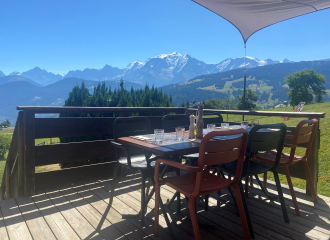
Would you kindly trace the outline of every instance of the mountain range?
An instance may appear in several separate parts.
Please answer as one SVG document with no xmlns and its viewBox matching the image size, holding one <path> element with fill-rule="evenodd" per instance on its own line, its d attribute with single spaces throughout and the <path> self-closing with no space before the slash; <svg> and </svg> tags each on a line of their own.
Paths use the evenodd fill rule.
<svg viewBox="0 0 330 240">
<path fill-rule="evenodd" d="M 224 99 L 229 98 L 237 99 L 237 95 L 240 95 L 243 88 L 244 73 L 247 73 L 247 87 L 258 93 L 258 107 L 269 108 L 288 99 L 287 94 L 289 90 L 284 80 L 288 74 L 305 69 L 313 69 L 320 74 L 325 75 L 328 81 L 325 85 L 326 89 L 330 89 L 330 59 L 298 62 L 292 62 L 288 60 L 274 61 L 270 59 L 264 60 L 248 57 L 244 63 L 244 58 L 227 59 L 218 64 L 207 64 L 189 56 L 174 53 L 161 55 L 144 62 L 134 62 L 128 65 L 124 70 L 107 65 L 101 69 L 86 69 L 82 71 L 71 71 L 64 76 L 53 74 L 36 67 L 32 70 L 21 73 L 14 72 L 5 77 L 0 71 L 0 121 L 8 119 L 12 122 L 16 121 L 17 114 L 16 106 L 63 106 L 65 101 L 73 87 L 82 82 L 84 77 L 91 80 L 84 80 L 86 86 L 92 91 L 95 85 L 101 80 L 106 80 L 106 85 L 116 89 L 119 85 L 119 79 L 124 78 L 126 89 L 135 88 L 142 88 L 146 81 L 150 78 L 149 84 L 161 81 L 163 91 L 171 96 L 175 105 L 188 101 L 203 101 L 207 99 L 216 98 Z M 325 102 L 330 100 L 328 93 L 324 98 Z M 135 81 L 127 81 L 131 78 Z M 48 82 L 54 82 L 44 86 Z"/>
<path fill-rule="evenodd" d="M 173 84 L 186 81 L 200 75 L 216 73 L 227 71 L 239 68 L 251 68 L 259 66 L 263 66 L 280 63 L 285 63 L 292 62 L 287 59 L 280 61 L 276 61 L 271 59 L 261 60 L 251 57 L 244 57 L 233 59 L 229 58 L 224 60 L 217 64 L 208 64 L 194 58 L 187 54 L 183 55 L 174 51 L 172 54 L 163 54 L 150 58 L 144 62 L 140 62 L 136 61 L 131 63 L 125 68 L 121 69 L 107 65 L 100 69 L 93 69 L 87 68 L 83 70 L 73 70 L 64 75 L 54 74 L 38 67 L 21 73 L 17 72 L 13 72 L 7 77 L 14 76 L 23 76 L 28 78 L 38 84 L 45 86 L 69 77 L 74 77 L 89 80 L 99 81 L 118 80 L 122 78 L 125 80 L 143 85 L 147 83 L 159 87 L 170 84 Z M 4 74 L 0 71 L 0 77 Z"/>
</svg>

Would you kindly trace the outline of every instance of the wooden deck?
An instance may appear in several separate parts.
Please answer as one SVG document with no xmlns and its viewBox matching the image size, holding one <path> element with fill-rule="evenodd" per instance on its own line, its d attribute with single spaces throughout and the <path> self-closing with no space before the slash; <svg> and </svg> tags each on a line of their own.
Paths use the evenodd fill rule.
<svg viewBox="0 0 330 240">
<path fill-rule="evenodd" d="M 108 202 L 111 179 L 86 182 L 69 187 L 61 187 L 38 190 L 36 195 L 32 197 L 19 197 L 0 201 L 0 239 L 42 239 L 139 239 L 170 239 L 163 216 L 160 217 L 160 236 L 156 238 L 153 234 L 154 200 L 150 201 L 147 211 L 145 228 L 141 226 L 139 220 L 135 219 L 126 220 L 121 218 L 121 213 L 137 213 L 140 208 L 140 174 L 130 174 L 118 183 L 112 209 L 108 209 Z M 309 197 L 297 192 L 301 212 L 301 216 L 296 216 L 293 207 L 288 188 L 283 188 L 290 220 L 289 224 L 284 222 L 279 202 L 267 200 L 255 184 L 254 188 L 250 188 L 250 194 L 247 201 L 253 224 L 256 239 L 330 239 L 330 198 L 319 196 L 319 203 L 314 204 Z M 215 195 L 209 199 L 209 211 L 203 209 L 204 203 L 201 197 L 198 202 L 198 217 L 200 221 L 217 225 L 214 230 L 200 228 L 202 239 L 243 239 L 243 234 L 239 218 L 235 207 L 227 191 L 224 190 L 218 203 Z M 176 212 L 176 201 L 168 210 L 168 214 L 171 220 L 176 239 L 194 239 L 191 224 L 188 215 L 187 205 L 184 199 L 181 199 L 181 212 Z M 175 191 L 164 186 L 161 191 L 162 198 L 164 202 L 172 196 Z M 270 181 L 269 186 L 270 192 L 275 187 Z"/>
</svg>

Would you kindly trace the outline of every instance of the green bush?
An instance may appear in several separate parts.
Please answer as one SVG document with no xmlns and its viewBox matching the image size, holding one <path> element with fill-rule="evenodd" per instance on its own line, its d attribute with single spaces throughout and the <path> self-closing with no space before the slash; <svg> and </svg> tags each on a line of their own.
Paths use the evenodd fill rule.
<svg viewBox="0 0 330 240">
<path fill-rule="evenodd" d="M 0 160 L 5 160 L 5 155 L 9 149 L 11 141 L 11 140 L 10 136 L 4 135 L 5 134 L 0 134 Z"/>
<path fill-rule="evenodd" d="M 11 125 L 11 124 L 8 119 L 6 121 L 0 122 L 0 128 L 2 126 L 6 127 L 10 127 Z"/>
</svg>

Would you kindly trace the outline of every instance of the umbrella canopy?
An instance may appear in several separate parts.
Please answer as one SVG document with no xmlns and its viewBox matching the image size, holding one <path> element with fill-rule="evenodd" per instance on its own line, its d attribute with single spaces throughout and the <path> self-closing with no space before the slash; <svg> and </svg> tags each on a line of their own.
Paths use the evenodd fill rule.
<svg viewBox="0 0 330 240">
<path fill-rule="evenodd" d="M 279 22 L 309 13 L 325 9 L 330 7 L 330 0 L 257 0 L 192 0 L 224 18 L 234 25 L 240 32 L 246 44 L 249 37 L 256 32 L 261 29 L 276 23 Z"/>
</svg>

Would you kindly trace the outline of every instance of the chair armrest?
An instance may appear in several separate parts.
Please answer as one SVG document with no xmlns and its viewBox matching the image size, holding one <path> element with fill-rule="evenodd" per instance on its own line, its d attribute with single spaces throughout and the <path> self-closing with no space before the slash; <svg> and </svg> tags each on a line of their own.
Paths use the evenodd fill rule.
<svg viewBox="0 0 330 240">
<path fill-rule="evenodd" d="M 171 160 L 165 159 L 159 158 L 161 159 L 157 159 L 156 164 L 164 163 L 165 164 L 190 172 L 199 172 L 203 170 L 202 168 L 198 167 L 187 166 L 186 164 L 179 163 Z"/>
<path fill-rule="evenodd" d="M 186 171 L 193 172 L 199 172 L 203 170 L 203 168 L 187 166 L 187 165 L 172 161 L 173 160 L 169 160 L 161 158 L 159 160 L 158 158 L 155 164 L 154 179 L 156 183 L 161 185 L 164 184 L 163 180 L 160 176 L 159 178 L 160 168 L 160 163 L 163 163 Z"/>
</svg>

